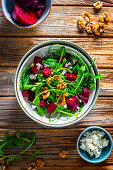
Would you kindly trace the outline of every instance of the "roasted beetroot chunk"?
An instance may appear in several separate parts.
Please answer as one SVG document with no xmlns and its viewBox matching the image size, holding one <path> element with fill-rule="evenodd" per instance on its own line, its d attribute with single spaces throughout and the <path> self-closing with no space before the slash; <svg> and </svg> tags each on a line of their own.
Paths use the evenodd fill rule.
<svg viewBox="0 0 113 170">
<path fill-rule="evenodd" d="M 66 100 L 68 106 L 72 106 L 77 103 L 78 103 L 78 97 L 76 96 L 72 96 L 67 99 Z"/>
<path fill-rule="evenodd" d="M 30 96 L 28 96 L 28 99 L 31 103 L 35 98 L 35 93 L 31 92 L 30 91 Z"/>
<path fill-rule="evenodd" d="M 65 75 L 66 79 L 70 80 L 71 81 L 75 81 L 77 77 L 77 74 L 71 73 L 66 73 Z"/>
<path fill-rule="evenodd" d="M 24 97 L 29 97 L 31 95 L 29 90 L 24 90 L 26 91 L 22 91 L 23 98 Z"/>
<path fill-rule="evenodd" d="M 31 72 L 32 74 L 36 74 L 37 72 L 37 66 L 33 66 L 35 67 L 31 67 Z"/>
<path fill-rule="evenodd" d="M 39 19 L 42 17 L 43 13 L 42 9 L 38 9 L 37 7 L 36 14 L 37 14 Z"/>
<path fill-rule="evenodd" d="M 88 98 L 89 98 L 89 88 L 87 87 L 83 87 L 83 95 Z"/>
<path fill-rule="evenodd" d="M 30 8 L 26 10 L 24 10 L 16 4 L 15 5 L 14 9 L 12 13 L 12 18 L 18 23 L 22 25 L 30 25 L 35 24 L 38 20 L 36 17 L 36 16 L 35 12 L 31 9 Z"/>
<path fill-rule="evenodd" d="M 43 58 L 37 57 L 36 58 L 35 56 L 34 61 L 35 64 L 40 63 L 41 65 Z"/>
<path fill-rule="evenodd" d="M 47 106 L 48 113 L 49 112 L 51 114 L 54 112 L 57 107 L 55 103 L 53 102 L 51 103 Z"/>
<path fill-rule="evenodd" d="M 77 110 L 77 107 L 75 103 L 73 106 L 67 106 L 67 109 L 70 110 Z"/>
<path fill-rule="evenodd" d="M 47 106 L 47 101 L 43 99 L 43 100 L 40 101 L 39 106 Z"/>
<path fill-rule="evenodd" d="M 45 69 L 41 70 L 44 77 L 48 78 L 52 73 L 52 69 L 51 69 L 47 67 L 48 68 L 43 68 Z"/>
<path fill-rule="evenodd" d="M 83 96 L 82 94 L 78 94 L 78 96 L 82 101 L 84 103 L 88 103 L 88 98 Z"/>
<path fill-rule="evenodd" d="M 27 7 L 31 5 L 33 2 L 34 4 L 34 0 L 14 0 L 19 6 L 23 7 Z"/>
</svg>

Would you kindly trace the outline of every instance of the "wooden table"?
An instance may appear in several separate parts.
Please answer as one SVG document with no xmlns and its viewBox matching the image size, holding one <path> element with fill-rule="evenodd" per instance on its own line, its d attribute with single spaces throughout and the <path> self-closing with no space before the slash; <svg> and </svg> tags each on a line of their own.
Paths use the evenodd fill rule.
<svg viewBox="0 0 113 170">
<path fill-rule="evenodd" d="M 104 11 L 108 12 L 110 16 L 110 21 L 106 27 L 104 32 L 101 37 L 97 38 L 92 35 L 88 35 L 84 32 L 85 33 L 79 33 L 77 27 L 77 19 L 83 12 L 87 11 L 91 13 L 93 17 L 99 18 L 98 17 L 99 14 L 94 12 L 92 5 L 95 0 L 53 0 L 53 4 L 51 12 L 48 18 L 40 25 L 30 29 L 21 29 L 17 28 L 7 21 L 4 16 L 0 7 L 0 135 L 4 134 L 7 130 L 12 132 L 17 131 L 32 131 L 36 132 L 37 136 L 37 142 L 40 148 L 41 146 L 43 150 L 42 156 L 38 156 L 45 160 L 45 165 L 42 170 L 79 170 L 98 170 L 113 170 L 113 152 L 107 160 L 102 163 L 98 164 L 91 164 L 86 162 L 79 156 L 77 152 L 76 145 L 77 139 L 81 131 L 88 126 L 95 125 L 101 126 L 105 128 L 111 135 L 113 138 L 113 0 L 106 0 L 103 2 L 104 6 L 99 13 L 101 13 Z M 52 40 L 64 40 L 75 43 L 85 49 L 91 55 L 93 59 L 96 57 L 96 63 L 101 74 L 106 75 L 101 79 L 101 83 L 99 96 L 95 105 L 88 115 L 82 120 L 78 123 L 64 128 L 52 128 L 44 126 L 35 122 L 25 115 L 19 106 L 16 99 L 14 92 L 14 78 L 17 66 L 19 62 L 23 56 L 28 50 L 37 45 L 44 42 Z M 24 161 L 18 161 L 12 163 L 12 170 L 19 170 L 28 163 Z M 63 150 L 70 150 L 70 154 L 67 159 L 63 159 L 59 157 L 59 152 Z"/>
</svg>

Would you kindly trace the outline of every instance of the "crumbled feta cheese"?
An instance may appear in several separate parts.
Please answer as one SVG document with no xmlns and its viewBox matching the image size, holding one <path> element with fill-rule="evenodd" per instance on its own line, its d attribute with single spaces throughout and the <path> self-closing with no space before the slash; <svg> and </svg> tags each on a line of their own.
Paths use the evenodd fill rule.
<svg viewBox="0 0 113 170">
<path fill-rule="evenodd" d="M 91 157 L 94 156 L 96 157 L 94 158 L 98 158 L 100 156 L 101 152 L 104 147 L 108 146 L 109 142 L 110 141 L 105 138 L 103 138 L 105 134 L 103 131 L 96 130 L 98 131 L 86 132 L 88 133 L 84 134 L 84 136 L 80 141 L 81 143 L 80 148 L 84 150 L 85 151 L 87 151 Z"/>
<path fill-rule="evenodd" d="M 64 108 L 67 108 L 67 104 L 66 105 L 65 103 Z"/>
<path fill-rule="evenodd" d="M 35 64 L 37 65 L 37 70 L 40 70 L 40 67 L 43 66 L 39 63 Z"/>
<path fill-rule="evenodd" d="M 31 80 L 36 80 L 37 74 L 32 74 L 29 76 Z"/>
<path fill-rule="evenodd" d="M 66 74 L 64 73 L 68 73 L 67 72 L 64 68 L 61 74 L 64 75 Z"/>
</svg>

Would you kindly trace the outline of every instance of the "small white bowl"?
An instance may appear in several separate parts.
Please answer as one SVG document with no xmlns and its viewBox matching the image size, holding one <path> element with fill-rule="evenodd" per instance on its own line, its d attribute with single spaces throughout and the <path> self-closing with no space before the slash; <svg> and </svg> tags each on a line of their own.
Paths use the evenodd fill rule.
<svg viewBox="0 0 113 170">
<path fill-rule="evenodd" d="M 26 102 L 22 95 L 21 91 L 19 87 L 20 83 L 20 77 L 24 69 L 32 63 L 35 56 L 37 56 L 41 57 L 46 53 L 48 52 L 48 48 L 52 45 L 55 44 L 59 44 L 63 45 L 69 49 L 75 52 L 86 62 L 89 67 L 92 62 L 92 60 L 88 53 L 85 51 L 80 47 L 74 44 L 68 42 L 62 41 L 50 41 L 52 42 L 47 42 L 37 46 L 33 48 L 24 55 L 18 66 L 15 77 L 15 83 L 14 85 L 15 89 L 15 93 L 19 104 L 24 112 L 31 118 L 37 122 L 47 126 L 56 127 L 61 127 L 70 125 L 75 123 L 79 121 L 85 116 L 86 116 L 91 109 L 95 103 L 98 96 L 99 91 L 100 81 L 99 79 L 95 80 L 96 85 L 96 89 L 92 91 L 89 98 L 89 102 L 85 105 L 79 116 L 79 118 L 74 117 L 74 116 L 67 119 L 67 117 L 58 117 L 60 118 L 52 122 L 50 122 L 47 116 L 41 116 L 38 114 L 33 110 L 28 102 Z M 98 71 L 96 66 L 95 63 L 91 69 L 91 73 L 94 75 L 98 75 Z M 59 48 L 59 46 L 55 46 L 58 48 Z"/>
</svg>

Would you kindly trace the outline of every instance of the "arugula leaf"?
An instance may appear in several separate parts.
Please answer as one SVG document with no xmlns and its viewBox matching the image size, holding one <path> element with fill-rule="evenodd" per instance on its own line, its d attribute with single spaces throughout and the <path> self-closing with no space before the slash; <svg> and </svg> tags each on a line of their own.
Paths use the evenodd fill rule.
<svg viewBox="0 0 113 170">
<path fill-rule="evenodd" d="M 9 150 L 8 151 L 10 151 L 10 154 L 7 154 L 7 152 L 6 153 L 4 152 L 0 154 L 0 161 L 5 159 L 8 162 L 10 162 L 17 159 L 24 159 L 24 153 L 31 147 L 35 144 L 36 136 L 36 134 L 34 132 L 30 133 L 22 133 L 21 135 L 17 135 L 17 132 L 15 133 L 11 136 L 10 137 L 8 132 L 6 132 L 6 134 L 4 136 L 3 140 L 0 140 L 2 143 L 0 144 L 0 148 L 4 149 L 5 147 L 5 150 L 8 146 Z M 41 149 L 37 149 L 35 146 L 35 152 L 31 153 L 34 154 L 34 159 L 37 154 L 41 154 Z M 24 148 L 24 150 L 21 150 L 23 151 L 17 153 L 13 153 L 15 148 L 16 147 L 20 147 L 21 149 Z M 11 150 L 13 147 L 13 151 Z M 29 159 L 29 156 L 28 157 Z"/>
<path fill-rule="evenodd" d="M 43 60 L 42 63 L 47 65 L 52 69 L 56 67 L 57 60 L 55 59 L 46 59 L 48 60 Z"/>
<path fill-rule="evenodd" d="M 30 67 L 28 67 L 23 71 L 21 76 L 20 79 L 20 89 L 24 89 L 26 85 L 29 85 L 30 83 L 30 77 L 29 77 L 31 69 L 31 65 Z"/>
</svg>

